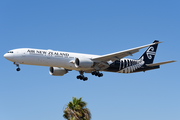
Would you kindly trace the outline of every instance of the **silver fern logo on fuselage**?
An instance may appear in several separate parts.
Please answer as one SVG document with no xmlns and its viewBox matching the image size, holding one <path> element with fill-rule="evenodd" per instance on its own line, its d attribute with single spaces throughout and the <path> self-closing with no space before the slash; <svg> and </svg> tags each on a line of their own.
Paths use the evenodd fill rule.
<svg viewBox="0 0 180 120">
<path fill-rule="evenodd" d="M 152 55 L 155 55 L 157 53 L 155 52 L 154 51 L 154 47 L 151 46 L 147 51 L 146 53 L 148 58 L 148 59 L 152 59 Z"/>
<path fill-rule="evenodd" d="M 120 62 L 120 68 L 119 66 L 120 70 L 117 72 L 122 73 L 132 73 L 143 66 L 145 62 L 144 61 L 144 57 L 142 57 L 142 58 L 138 60 L 126 59 L 121 59 Z"/>
</svg>

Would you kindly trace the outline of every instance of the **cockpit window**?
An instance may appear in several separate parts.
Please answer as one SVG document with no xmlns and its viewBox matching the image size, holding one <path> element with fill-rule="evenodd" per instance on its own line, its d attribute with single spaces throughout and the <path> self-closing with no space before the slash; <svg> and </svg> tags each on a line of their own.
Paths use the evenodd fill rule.
<svg viewBox="0 0 180 120">
<path fill-rule="evenodd" d="M 8 53 L 13 53 L 13 51 L 9 51 Z"/>
</svg>

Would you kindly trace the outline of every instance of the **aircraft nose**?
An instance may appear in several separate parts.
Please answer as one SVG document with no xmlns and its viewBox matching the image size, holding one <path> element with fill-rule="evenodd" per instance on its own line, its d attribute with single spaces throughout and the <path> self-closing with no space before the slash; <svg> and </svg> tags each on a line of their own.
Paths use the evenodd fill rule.
<svg viewBox="0 0 180 120">
<path fill-rule="evenodd" d="M 8 53 L 4 54 L 4 58 L 6 58 L 7 60 L 8 55 L 6 54 Z"/>
<path fill-rule="evenodd" d="M 7 53 L 5 55 L 4 53 L 4 58 L 9 59 L 7 60 L 11 60 L 13 57 L 11 54 Z"/>
</svg>

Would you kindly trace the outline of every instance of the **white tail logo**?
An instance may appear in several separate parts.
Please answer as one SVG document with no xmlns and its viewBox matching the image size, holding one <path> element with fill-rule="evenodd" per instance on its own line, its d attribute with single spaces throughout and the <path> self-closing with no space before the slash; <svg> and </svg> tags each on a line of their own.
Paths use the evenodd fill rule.
<svg viewBox="0 0 180 120">
<path fill-rule="evenodd" d="M 146 53 L 148 58 L 148 59 L 152 59 L 152 55 L 155 55 L 156 52 L 154 52 L 154 47 L 151 46 L 147 51 Z"/>
</svg>

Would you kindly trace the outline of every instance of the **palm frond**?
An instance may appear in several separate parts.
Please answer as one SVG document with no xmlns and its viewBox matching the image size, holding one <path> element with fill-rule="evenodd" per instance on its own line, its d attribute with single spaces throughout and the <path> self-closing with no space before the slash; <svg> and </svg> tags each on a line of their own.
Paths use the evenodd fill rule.
<svg viewBox="0 0 180 120">
<path fill-rule="evenodd" d="M 82 97 L 78 99 L 79 98 L 73 97 L 72 102 L 71 101 L 66 105 L 68 106 L 64 109 L 64 113 L 63 117 L 68 120 L 90 120 L 91 118 L 91 114 L 88 108 L 86 108 L 87 103 L 84 101 L 82 101 Z"/>
</svg>

